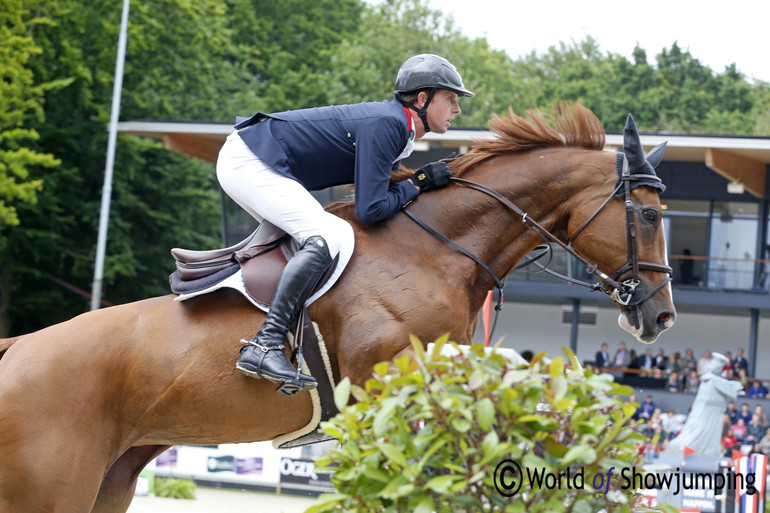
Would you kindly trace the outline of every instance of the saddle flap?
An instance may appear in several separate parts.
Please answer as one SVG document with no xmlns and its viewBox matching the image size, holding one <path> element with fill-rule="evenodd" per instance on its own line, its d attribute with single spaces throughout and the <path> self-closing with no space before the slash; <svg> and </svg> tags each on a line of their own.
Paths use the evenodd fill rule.
<svg viewBox="0 0 770 513">
<path fill-rule="evenodd" d="M 259 253 L 259 258 L 251 258 L 243 259 L 240 263 L 245 288 L 251 297 L 262 304 L 269 305 L 271 302 L 283 270 L 288 261 L 285 251 L 281 249 L 281 244 L 275 244 L 270 248 Z"/>
</svg>

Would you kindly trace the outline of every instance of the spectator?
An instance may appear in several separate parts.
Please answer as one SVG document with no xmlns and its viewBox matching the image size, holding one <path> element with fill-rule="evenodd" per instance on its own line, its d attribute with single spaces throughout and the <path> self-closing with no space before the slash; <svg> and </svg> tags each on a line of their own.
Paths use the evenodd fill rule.
<svg viewBox="0 0 770 513">
<path fill-rule="evenodd" d="M 622 340 L 619 344 L 619 348 L 617 351 L 613 360 L 613 366 L 617 368 L 627 368 L 631 362 L 630 354 L 626 348 L 625 344 Z"/>
<path fill-rule="evenodd" d="M 637 357 L 636 351 L 632 349 L 630 352 L 629 360 L 630 360 L 626 368 L 632 370 L 639 370 L 639 357 Z M 625 377 L 634 376 L 638 373 L 635 372 L 628 372 L 623 374 Z"/>
<path fill-rule="evenodd" d="M 747 434 L 747 428 L 746 424 L 743 419 L 744 418 L 739 417 L 737 423 L 730 427 L 733 435 L 739 443 L 743 443 L 746 438 Z"/>
<path fill-rule="evenodd" d="M 601 350 L 596 352 L 595 359 L 595 363 L 598 369 L 602 369 L 601 368 L 610 366 L 610 356 L 608 350 L 608 344 L 604 342 L 601 346 Z"/>
<path fill-rule="evenodd" d="M 640 416 L 645 419 L 651 419 L 653 414 L 656 410 L 656 406 L 653 400 L 653 395 L 646 395 L 645 402 L 641 405 L 641 409 Z"/>
<path fill-rule="evenodd" d="M 667 359 L 662 348 L 659 348 L 655 357 L 655 367 L 660 369 L 664 369 L 664 366 Z"/>
<path fill-rule="evenodd" d="M 766 415 L 763 410 L 763 408 L 761 404 L 757 404 L 754 410 L 754 414 L 758 415 L 760 420 L 760 423 L 763 427 L 768 428 L 768 419 Z"/>
<path fill-rule="evenodd" d="M 725 424 L 723 431 L 723 435 L 721 441 L 722 448 L 723 452 L 723 456 L 730 457 L 733 449 L 738 449 L 739 445 L 738 441 L 735 437 L 732 432 L 731 427 Z"/>
<path fill-rule="evenodd" d="M 747 373 L 745 369 L 739 369 L 738 374 L 737 380 L 740 382 L 744 389 L 745 390 L 749 387 L 748 382 Z"/>
<path fill-rule="evenodd" d="M 661 423 L 665 432 L 667 433 L 668 439 L 674 438 L 680 431 L 682 427 L 684 416 L 675 414 L 674 410 L 670 409 L 666 413 L 661 415 Z"/>
<path fill-rule="evenodd" d="M 682 391 L 678 373 L 674 370 L 669 376 L 667 383 L 666 388 L 669 392 L 680 392 Z"/>
<path fill-rule="evenodd" d="M 747 391 L 747 397 L 754 398 L 764 398 L 767 394 L 767 390 L 762 384 L 760 380 L 754 380 L 752 384 Z"/>
<path fill-rule="evenodd" d="M 645 354 L 639 357 L 639 368 L 643 370 L 648 372 L 644 373 L 646 374 L 651 371 L 655 364 L 655 359 L 653 355 L 653 351 L 652 348 L 648 348 Z"/>
<path fill-rule="evenodd" d="M 748 373 L 748 363 L 747 359 L 743 356 L 743 348 L 738 348 L 736 357 L 732 360 L 732 365 L 735 372 L 739 372 L 742 369 Z"/>
<path fill-rule="evenodd" d="M 681 361 L 681 356 L 679 352 L 677 352 L 668 355 L 662 369 L 668 373 L 675 372 L 678 374 L 682 372 Z"/>
<path fill-rule="evenodd" d="M 730 426 L 736 423 L 739 416 L 739 413 L 735 406 L 735 403 L 732 401 L 730 401 L 727 406 L 726 412 L 725 412 L 729 419 Z"/>
<path fill-rule="evenodd" d="M 692 349 L 688 348 L 685 352 L 685 356 L 683 357 L 683 361 L 681 367 L 683 372 L 688 372 L 692 370 L 697 370 L 697 362 L 694 356 Z"/>
<path fill-rule="evenodd" d="M 658 427 L 662 425 L 662 413 L 661 409 L 656 407 L 653 412 L 653 413 L 650 418 L 650 419 L 653 429 L 657 430 Z"/>
<path fill-rule="evenodd" d="M 767 430 L 764 437 L 759 441 L 759 448 L 762 453 L 766 455 L 770 455 L 770 430 Z"/>
<path fill-rule="evenodd" d="M 654 434 L 654 428 L 651 420 L 647 419 L 643 424 L 639 432 L 647 439 L 651 439 Z"/>
<path fill-rule="evenodd" d="M 699 376 L 700 376 L 707 372 L 709 368 L 710 364 L 712 360 L 712 355 L 710 350 L 706 350 L 703 357 L 698 360 L 697 365 L 697 372 Z"/>
<path fill-rule="evenodd" d="M 697 393 L 699 385 L 699 379 L 697 371 L 692 370 L 685 384 L 684 391 L 688 393 L 695 394 Z"/>
<path fill-rule="evenodd" d="M 765 435 L 767 429 L 761 425 L 759 417 L 757 414 L 753 414 L 751 422 L 748 424 L 747 429 L 746 442 L 751 443 L 758 443 Z"/>
<path fill-rule="evenodd" d="M 749 405 L 746 403 L 741 404 L 741 409 L 739 413 L 738 418 L 743 419 L 743 420 L 746 425 L 751 421 L 752 417 L 752 415 L 749 409 Z"/>
<path fill-rule="evenodd" d="M 732 352 L 728 351 L 724 354 L 728 359 L 724 366 L 720 375 L 725 378 L 732 379 L 732 378 L 727 376 L 732 369 L 732 360 L 731 353 Z"/>
</svg>

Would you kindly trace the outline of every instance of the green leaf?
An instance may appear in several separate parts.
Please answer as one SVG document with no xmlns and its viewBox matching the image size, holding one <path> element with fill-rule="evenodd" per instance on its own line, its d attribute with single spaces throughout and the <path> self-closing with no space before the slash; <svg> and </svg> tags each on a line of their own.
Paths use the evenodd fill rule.
<svg viewBox="0 0 770 513">
<path fill-rule="evenodd" d="M 476 416 L 482 430 L 489 430 L 492 426 L 495 420 L 495 406 L 491 399 L 485 397 L 478 402 L 476 406 Z"/>
<path fill-rule="evenodd" d="M 393 416 L 395 410 L 398 406 L 398 402 L 397 398 L 389 397 L 381 401 L 380 409 L 375 416 L 373 423 L 374 434 L 379 436 L 386 432 L 389 422 Z"/>
<path fill-rule="evenodd" d="M 348 405 L 350 394 L 351 383 L 349 378 L 345 376 L 335 388 L 334 393 L 334 401 L 336 406 L 338 410 L 342 410 Z"/>
<path fill-rule="evenodd" d="M 568 390 L 568 385 L 567 380 L 565 376 L 560 374 L 553 377 L 551 381 L 551 387 L 554 393 L 554 400 L 558 401 L 562 399 L 566 394 Z"/>
<path fill-rule="evenodd" d="M 492 454 L 500 442 L 499 437 L 495 431 L 490 431 L 484 438 L 482 442 L 482 450 L 485 455 Z"/>
<path fill-rule="evenodd" d="M 559 356 L 553 359 L 549 367 L 551 377 L 562 376 L 564 371 L 564 362 L 563 358 Z"/>
<path fill-rule="evenodd" d="M 425 489 L 431 490 L 439 494 L 443 494 L 447 492 L 452 484 L 456 480 L 458 476 L 448 475 L 443 475 L 432 478 L 424 485 Z"/>
<path fill-rule="evenodd" d="M 385 498 L 394 499 L 405 496 L 411 493 L 415 488 L 414 484 L 408 481 L 407 478 L 401 475 L 397 475 L 391 480 L 389 484 L 385 486 L 379 494 L 380 495 Z"/>
<path fill-rule="evenodd" d="M 433 498 L 428 496 L 420 500 L 420 501 L 413 511 L 413 513 L 431 513 L 435 511 L 435 504 Z"/>
<path fill-rule="evenodd" d="M 569 449 L 562 459 L 561 463 L 563 466 L 567 466 L 577 461 L 579 461 L 585 464 L 590 464 L 596 462 L 597 455 L 596 450 L 592 447 L 585 445 L 575 445 Z"/>
<path fill-rule="evenodd" d="M 373 370 L 375 374 L 382 377 L 386 375 L 391 366 L 391 362 L 387 361 L 379 362 L 379 363 L 375 364 Z"/>
<path fill-rule="evenodd" d="M 561 347 L 563 352 L 567 355 L 570 364 L 574 370 L 583 373 L 583 368 L 578 359 L 576 355 L 570 347 L 562 345 Z"/>
<path fill-rule="evenodd" d="M 423 343 L 415 336 L 410 334 L 409 337 L 410 342 L 415 354 L 415 356 L 418 362 L 424 362 L 426 357 Z"/>
<path fill-rule="evenodd" d="M 398 465 L 403 468 L 409 466 L 403 452 L 402 448 L 396 446 L 390 443 L 385 442 L 378 444 L 378 446 L 381 452 L 392 462 Z"/>
<path fill-rule="evenodd" d="M 459 417 L 455 417 L 451 422 L 452 427 L 458 432 L 463 433 L 467 432 L 472 426 L 471 422 L 465 418 Z"/>
</svg>

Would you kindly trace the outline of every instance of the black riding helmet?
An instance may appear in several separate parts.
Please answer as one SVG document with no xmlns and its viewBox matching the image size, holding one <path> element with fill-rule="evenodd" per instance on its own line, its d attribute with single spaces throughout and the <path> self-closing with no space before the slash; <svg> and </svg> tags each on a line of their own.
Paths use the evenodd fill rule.
<svg viewBox="0 0 770 513">
<path fill-rule="evenodd" d="M 427 116 L 427 108 L 437 90 L 444 89 L 452 91 L 463 97 L 475 97 L 474 93 L 465 88 L 460 75 L 454 65 L 442 57 L 432 54 L 420 54 L 406 60 L 399 70 L 395 85 L 395 98 L 404 105 L 416 111 L 423 123 L 426 132 L 430 131 Z M 402 99 L 401 94 L 413 93 L 424 89 L 428 89 L 428 96 L 425 104 L 422 108 L 418 108 Z"/>
</svg>

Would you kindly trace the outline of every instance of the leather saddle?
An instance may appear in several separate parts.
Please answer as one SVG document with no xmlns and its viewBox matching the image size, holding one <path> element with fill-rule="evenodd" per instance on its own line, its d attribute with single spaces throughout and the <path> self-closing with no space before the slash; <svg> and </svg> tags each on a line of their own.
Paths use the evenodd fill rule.
<svg viewBox="0 0 770 513">
<path fill-rule="evenodd" d="M 216 286 L 241 271 L 243 292 L 249 296 L 252 301 L 265 311 L 272 300 L 283 269 L 299 248 L 295 240 L 281 229 L 264 220 L 254 232 L 237 244 L 226 248 L 211 250 L 193 250 L 174 248 L 170 251 L 176 262 L 176 271 L 169 276 L 170 287 L 173 293 L 180 295 L 180 299 Z M 340 259 L 336 256 L 333 263 L 319 281 L 316 291 L 322 288 L 335 272 Z"/>
<path fill-rule="evenodd" d="M 261 304 L 268 305 L 271 301 L 283 268 L 297 249 L 294 240 L 282 230 L 264 220 L 255 231 L 239 243 L 225 248 L 203 251 L 174 248 L 170 251 L 176 262 L 176 270 L 169 278 L 172 292 L 179 294 L 189 294 L 206 289 L 226 279 L 242 269 L 243 284 L 249 295 Z"/>
</svg>

